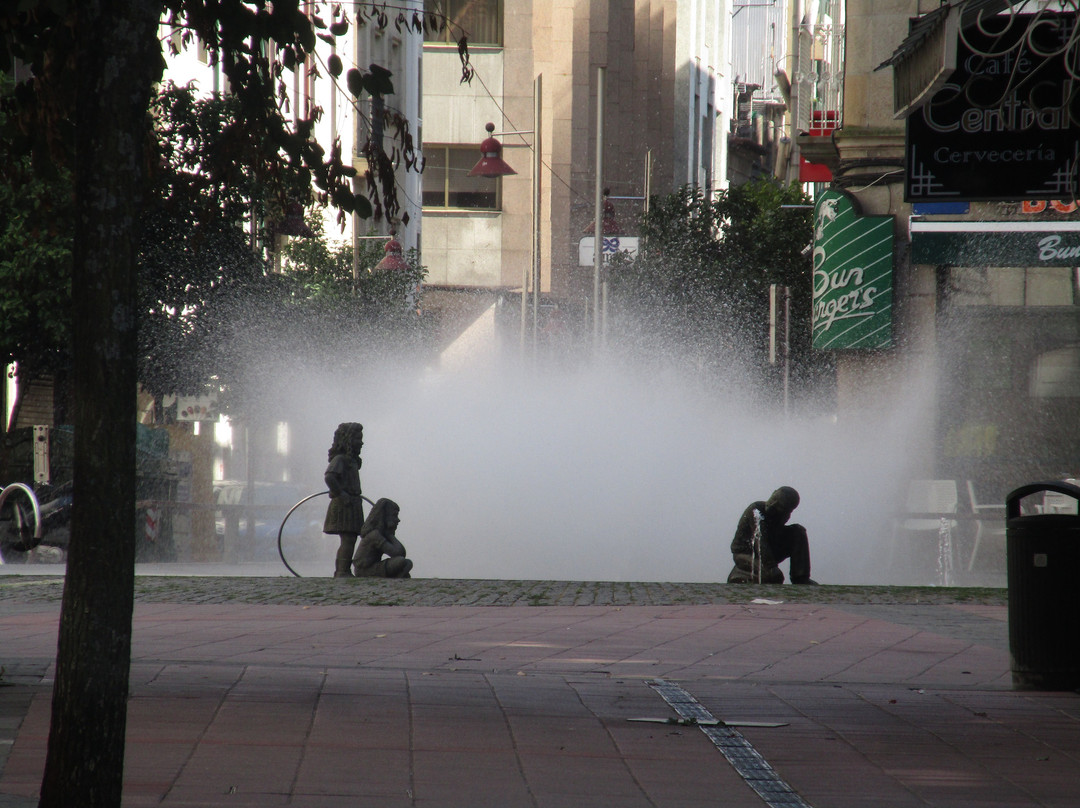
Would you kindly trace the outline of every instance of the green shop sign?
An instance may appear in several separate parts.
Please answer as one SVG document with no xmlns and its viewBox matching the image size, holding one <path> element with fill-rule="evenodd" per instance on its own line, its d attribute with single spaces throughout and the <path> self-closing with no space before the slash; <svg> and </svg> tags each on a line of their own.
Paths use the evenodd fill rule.
<svg viewBox="0 0 1080 808">
<path fill-rule="evenodd" d="M 853 200 L 844 192 L 830 189 L 819 196 L 815 206 L 815 226 L 813 248 L 813 347 L 821 350 L 878 349 L 890 347 L 892 343 L 893 264 L 893 218 L 889 216 L 858 216 Z"/>
<path fill-rule="evenodd" d="M 910 226 L 911 235 L 912 263 L 976 267 L 982 266 L 1005 267 L 1067 267 L 1080 266 L 1080 221 L 924 221 L 913 219 Z"/>
</svg>

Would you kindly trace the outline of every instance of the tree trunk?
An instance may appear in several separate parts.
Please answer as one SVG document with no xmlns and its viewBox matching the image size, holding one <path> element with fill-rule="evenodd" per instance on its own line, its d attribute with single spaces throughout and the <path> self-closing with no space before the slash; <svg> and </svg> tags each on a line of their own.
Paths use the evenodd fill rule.
<svg viewBox="0 0 1080 808">
<path fill-rule="evenodd" d="M 79 0 L 75 25 L 78 83 L 75 121 L 77 218 L 73 270 L 73 343 L 74 503 L 70 545 L 62 607 L 49 739 L 39 806 L 45 808 L 120 806 L 130 660 L 135 548 L 136 294 L 134 234 L 145 173 L 143 152 L 147 111 L 153 82 L 162 74 L 157 24 L 162 5 L 148 0 Z"/>
</svg>

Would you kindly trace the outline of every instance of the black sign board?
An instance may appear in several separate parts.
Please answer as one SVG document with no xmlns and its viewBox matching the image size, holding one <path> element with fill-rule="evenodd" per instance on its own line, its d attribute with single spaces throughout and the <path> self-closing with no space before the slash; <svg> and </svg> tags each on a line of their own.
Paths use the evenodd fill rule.
<svg viewBox="0 0 1080 808">
<path fill-rule="evenodd" d="M 962 200 L 1015 201 L 1030 199 L 1072 199 L 1078 195 L 1078 160 L 1080 156 L 1080 80 L 1070 78 L 1066 62 L 1076 59 L 1076 43 L 1070 43 L 1076 21 L 1074 14 L 1006 14 L 983 19 L 981 25 L 960 30 L 955 71 L 931 100 L 907 118 L 905 198 L 909 202 Z"/>
</svg>

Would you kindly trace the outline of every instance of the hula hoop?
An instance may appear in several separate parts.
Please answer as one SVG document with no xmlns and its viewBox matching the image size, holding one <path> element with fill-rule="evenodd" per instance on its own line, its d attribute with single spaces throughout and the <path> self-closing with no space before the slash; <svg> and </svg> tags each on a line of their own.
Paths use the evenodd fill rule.
<svg viewBox="0 0 1080 808">
<path fill-rule="evenodd" d="M 290 572 L 296 577 L 302 577 L 287 561 L 283 552 L 282 539 L 284 526 L 288 519 L 301 505 L 314 498 L 329 494 L 329 490 L 328 490 L 309 495 L 302 499 L 292 506 L 283 519 L 279 528 L 277 539 L 278 552 L 282 562 Z M 366 496 L 361 495 L 361 499 L 374 506 L 374 502 Z"/>
</svg>

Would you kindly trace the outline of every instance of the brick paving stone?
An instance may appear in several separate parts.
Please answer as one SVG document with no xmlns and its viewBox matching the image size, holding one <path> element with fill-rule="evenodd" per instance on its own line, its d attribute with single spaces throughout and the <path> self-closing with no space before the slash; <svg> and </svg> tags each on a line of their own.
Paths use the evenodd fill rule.
<svg viewBox="0 0 1080 808">
<path fill-rule="evenodd" d="M 659 806 L 747 808 L 764 804 L 699 728 L 627 721 L 673 714 L 648 681 L 655 676 L 674 680 L 706 710 L 721 718 L 782 722 L 785 727 L 738 730 L 779 776 L 814 808 L 1075 806 L 1080 804 L 1080 694 L 1014 692 L 1009 674 L 1005 590 L 868 587 L 735 587 L 719 584 L 534 581 L 335 581 L 331 579 L 138 577 L 136 591 L 124 806 L 455 806 Z M 55 575 L 0 575 L 0 682 L 0 760 L 0 808 L 29 808 L 41 780 L 61 587 Z"/>
</svg>

